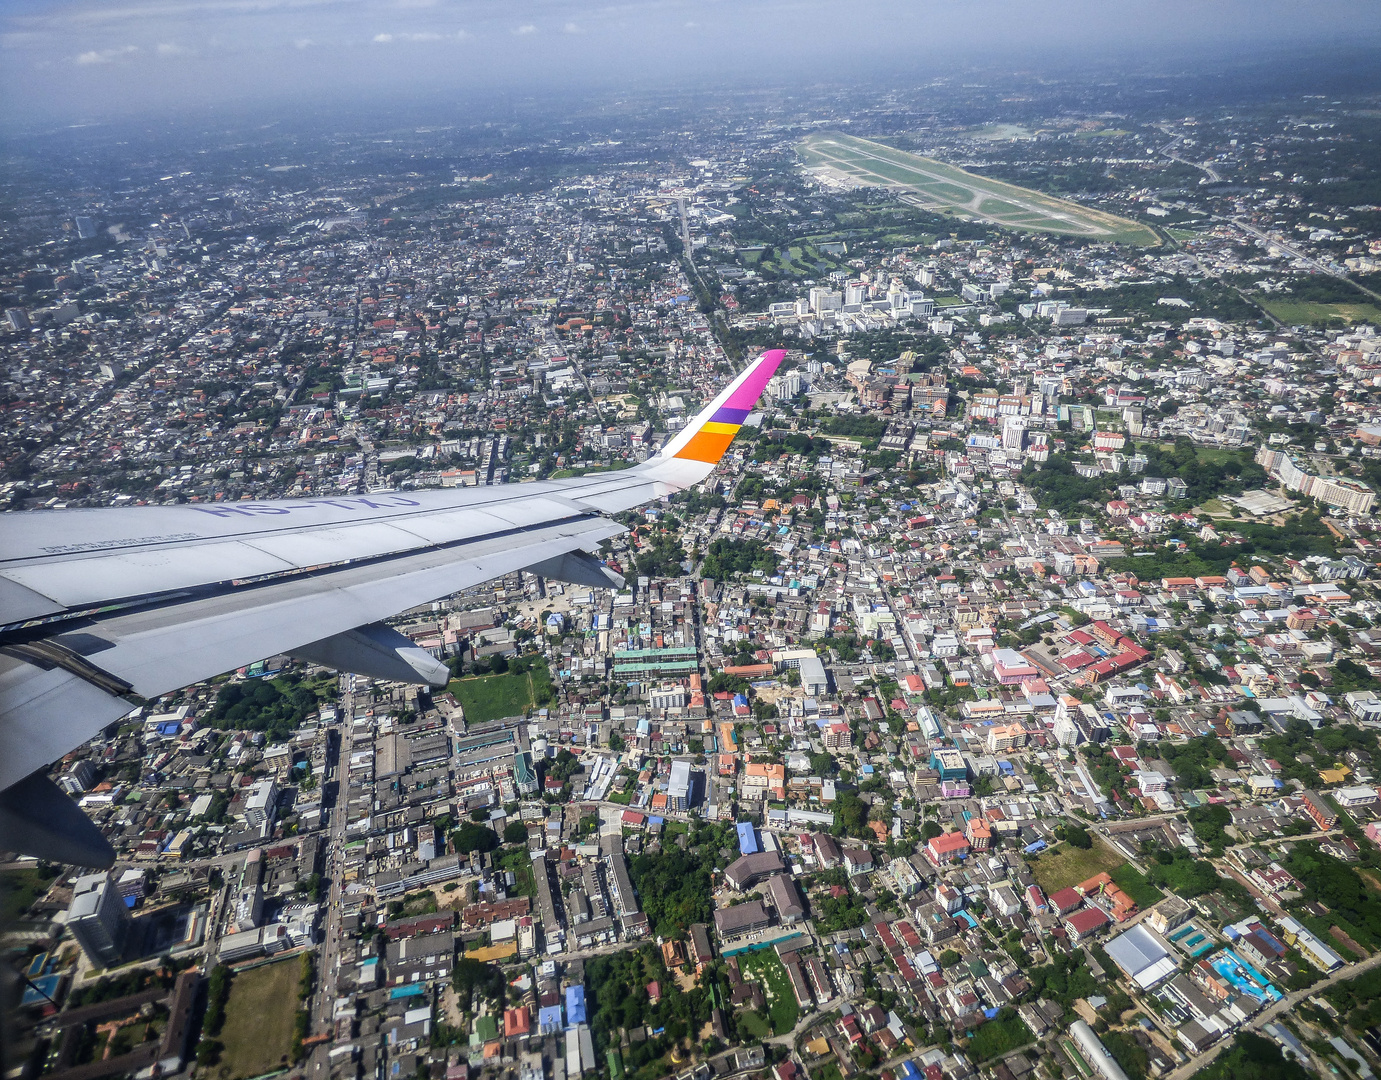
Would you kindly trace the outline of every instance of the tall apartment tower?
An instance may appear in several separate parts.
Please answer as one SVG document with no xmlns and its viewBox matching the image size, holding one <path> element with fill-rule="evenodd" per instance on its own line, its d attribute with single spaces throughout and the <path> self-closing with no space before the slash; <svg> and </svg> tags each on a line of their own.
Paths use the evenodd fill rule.
<svg viewBox="0 0 1381 1080">
<path fill-rule="evenodd" d="M 120 958 L 130 922 L 125 902 L 108 874 L 100 873 L 79 877 L 74 885 L 72 902 L 68 911 L 67 926 L 91 962 L 101 966 L 109 965 Z"/>
</svg>

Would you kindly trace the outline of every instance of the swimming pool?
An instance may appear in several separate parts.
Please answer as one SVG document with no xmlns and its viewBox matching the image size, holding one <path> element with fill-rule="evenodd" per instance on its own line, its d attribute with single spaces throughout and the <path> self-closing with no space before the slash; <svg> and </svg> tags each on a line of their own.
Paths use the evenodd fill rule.
<svg viewBox="0 0 1381 1080">
<path fill-rule="evenodd" d="M 1190 922 L 1180 928 L 1170 935 L 1170 940 L 1188 953 L 1191 958 L 1197 958 L 1215 947 L 1216 941 L 1194 923 Z"/>
<path fill-rule="evenodd" d="M 1240 992 L 1271 1001 L 1279 1001 L 1282 995 L 1253 967 L 1230 949 L 1225 949 L 1209 961 L 1211 968 Z"/>
</svg>

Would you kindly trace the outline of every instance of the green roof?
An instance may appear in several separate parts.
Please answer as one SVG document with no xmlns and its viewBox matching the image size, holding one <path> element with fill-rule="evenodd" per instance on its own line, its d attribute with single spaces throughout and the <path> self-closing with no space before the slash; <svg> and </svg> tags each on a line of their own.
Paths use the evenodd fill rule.
<svg viewBox="0 0 1381 1080">
<path fill-rule="evenodd" d="M 693 647 L 669 647 L 660 649 L 622 650 L 614 652 L 614 662 L 624 660 L 696 658 L 696 649 Z"/>
<path fill-rule="evenodd" d="M 698 661 L 691 659 L 687 660 L 663 660 L 633 661 L 615 662 L 613 669 L 614 673 L 628 673 L 652 670 L 663 672 L 694 672 L 698 670 Z"/>
</svg>

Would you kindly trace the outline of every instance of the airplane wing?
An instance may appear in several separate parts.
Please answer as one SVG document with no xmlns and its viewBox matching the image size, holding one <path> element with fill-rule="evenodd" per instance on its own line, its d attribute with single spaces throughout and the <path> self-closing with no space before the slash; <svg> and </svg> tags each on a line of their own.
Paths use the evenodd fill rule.
<svg viewBox="0 0 1381 1080">
<path fill-rule="evenodd" d="M 109 864 L 114 854 L 83 816 L 89 834 L 77 843 L 70 823 L 52 835 L 65 808 L 53 800 L 45 768 L 131 710 L 131 697 L 151 698 L 281 652 L 377 678 L 445 685 L 446 667 L 381 622 L 392 615 L 520 569 L 579 584 L 620 587 L 623 581 L 588 554 L 624 528 L 606 516 L 695 485 L 710 475 L 785 354 L 772 349 L 755 360 L 653 458 L 628 470 L 529 484 L 272 501 L 45 511 L 0 515 L 0 847 L 88 865 Z"/>
</svg>

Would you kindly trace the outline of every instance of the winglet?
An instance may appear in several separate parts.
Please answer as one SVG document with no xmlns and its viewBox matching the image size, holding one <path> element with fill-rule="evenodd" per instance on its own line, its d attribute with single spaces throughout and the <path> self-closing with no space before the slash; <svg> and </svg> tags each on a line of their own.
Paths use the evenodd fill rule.
<svg viewBox="0 0 1381 1080">
<path fill-rule="evenodd" d="M 666 445 L 659 456 L 663 459 L 679 459 L 713 466 L 718 463 L 785 357 L 785 350 L 767 350 L 692 419 L 680 433 Z"/>
</svg>

